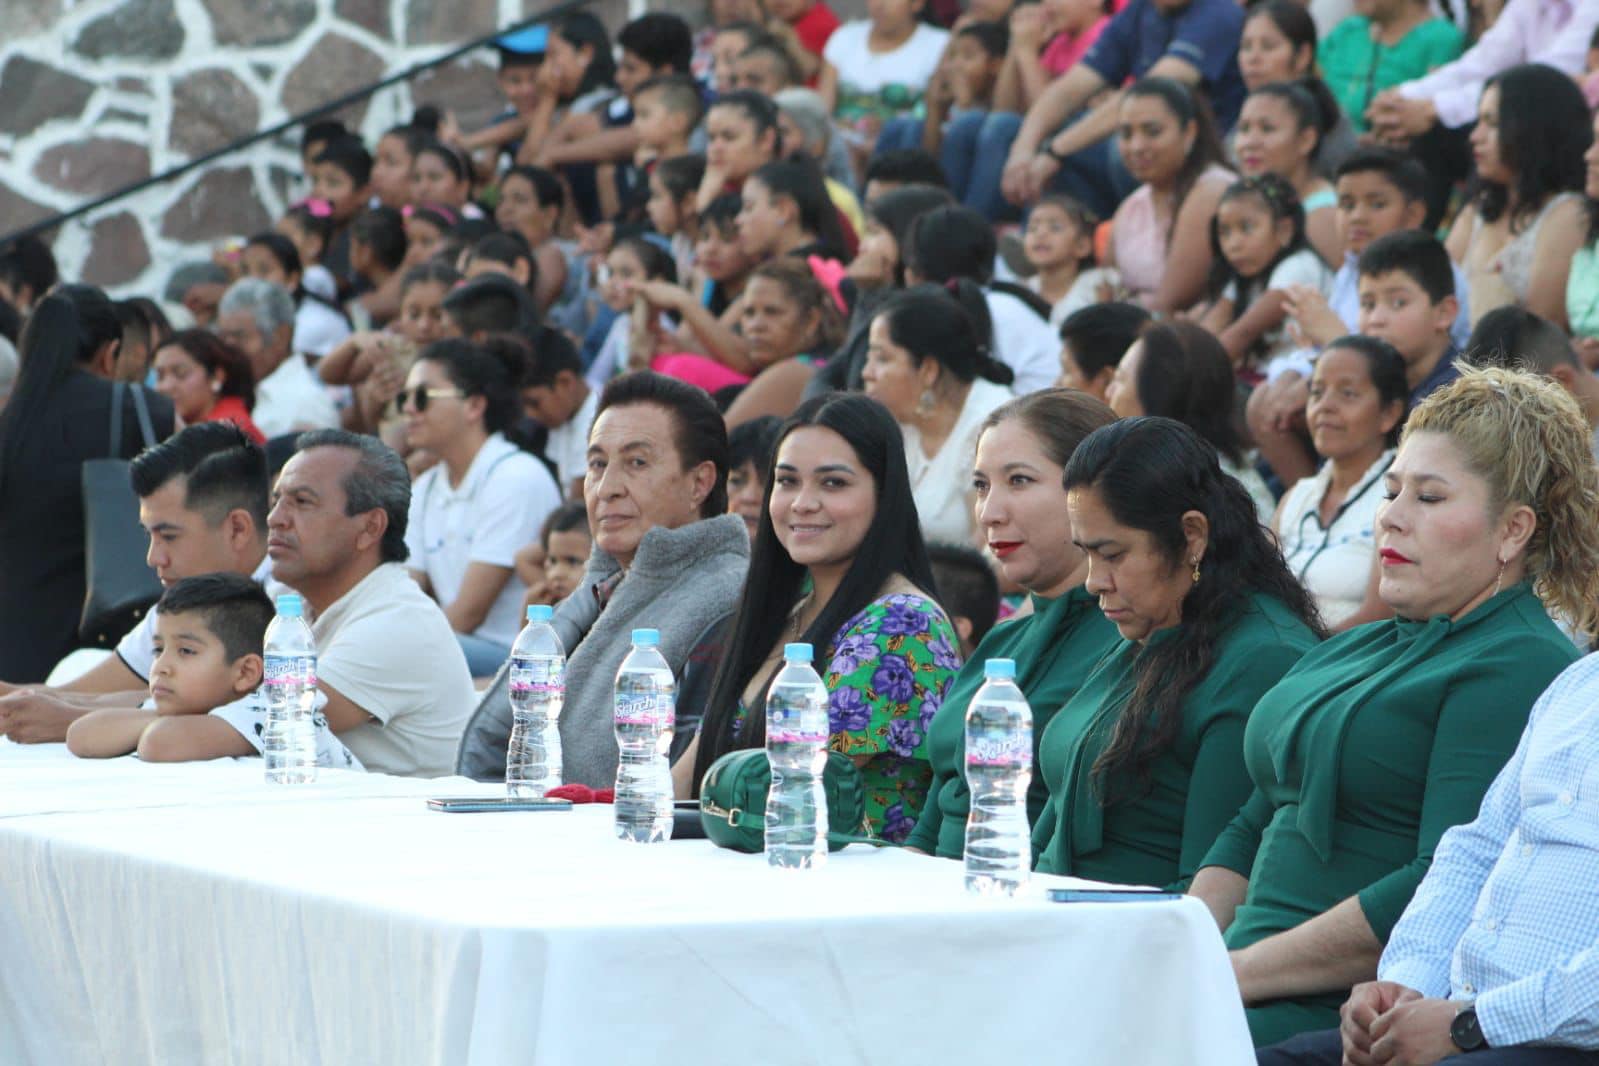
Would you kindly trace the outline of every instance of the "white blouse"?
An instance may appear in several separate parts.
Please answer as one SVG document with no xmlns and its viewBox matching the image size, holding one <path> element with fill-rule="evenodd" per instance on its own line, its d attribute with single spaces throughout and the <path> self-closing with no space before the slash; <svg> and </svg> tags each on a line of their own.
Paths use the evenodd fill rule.
<svg viewBox="0 0 1599 1066">
<path fill-rule="evenodd" d="M 946 440 L 934 456 L 929 457 L 924 453 L 918 428 L 908 425 L 902 426 L 909 476 L 924 538 L 930 544 L 935 542 L 971 546 L 976 532 L 971 502 L 971 484 L 977 439 L 982 423 L 990 413 L 1013 397 L 1012 391 L 1006 387 L 980 378 L 973 381 L 960 415 Z"/>
<path fill-rule="evenodd" d="M 1297 482 L 1282 499 L 1278 533 L 1282 554 L 1291 570 L 1311 594 L 1329 627 L 1352 616 L 1364 599 L 1375 557 L 1375 518 L 1383 500 L 1382 477 L 1394 459 L 1394 450 L 1386 450 L 1353 487 L 1327 527 L 1322 527 L 1319 510 L 1331 484 L 1331 463 L 1325 463 L 1317 474 Z"/>
</svg>

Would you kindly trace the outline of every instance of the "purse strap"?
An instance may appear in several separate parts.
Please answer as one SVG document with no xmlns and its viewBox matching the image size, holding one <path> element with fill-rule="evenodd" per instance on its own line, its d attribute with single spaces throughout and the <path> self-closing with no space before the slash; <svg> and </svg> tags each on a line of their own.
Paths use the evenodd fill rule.
<svg viewBox="0 0 1599 1066">
<path fill-rule="evenodd" d="M 764 814 L 756 815 L 741 808 L 726 809 L 702 798 L 700 813 L 723 819 L 733 828 L 765 829 Z M 899 847 L 899 845 L 868 834 L 862 835 L 838 833 L 829 831 L 826 835 L 828 842 L 844 845 L 857 843 L 877 847 Z M 748 824 L 747 818 L 759 824 Z"/>
<path fill-rule="evenodd" d="M 157 442 L 143 387 L 118 380 L 113 383 L 110 426 L 110 441 L 109 454 L 111 458 L 121 458 L 124 398 L 127 389 L 131 388 L 136 415 L 144 448 L 153 447 Z"/>
</svg>

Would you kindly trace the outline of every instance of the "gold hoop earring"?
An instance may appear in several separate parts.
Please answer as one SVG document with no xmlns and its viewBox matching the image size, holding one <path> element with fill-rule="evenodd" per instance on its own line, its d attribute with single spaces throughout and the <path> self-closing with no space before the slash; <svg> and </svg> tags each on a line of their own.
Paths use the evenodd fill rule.
<svg viewBox="0 0 1599 1066">
<path fill-rule="evenodd" d="M 1192 579 L 1193 583 L 1197 585 L 1201 579 L 1201 572 L 1199 562 L 1197 559 L 1193 561 Z"/>
</svg>

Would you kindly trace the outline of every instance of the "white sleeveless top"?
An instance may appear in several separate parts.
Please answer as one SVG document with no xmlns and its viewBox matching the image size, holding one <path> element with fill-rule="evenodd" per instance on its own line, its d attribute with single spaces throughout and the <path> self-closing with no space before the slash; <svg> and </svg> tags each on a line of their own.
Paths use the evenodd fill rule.
<svg viewBox="0 0 1599 1066">
<path fill-rule="evenodd" d="M 1385 450 L 1349 493 L 1328 527 L 1322 527 L 1319 508 L 1331 484 L 1331 463 L 1325 463 L 1317 474 L 1300 480 L 1283 497 L 1279 519 L 1279 539 L 1282 553 L 1291 571 L 1310 592 L 1329 627 L 1353 615 L 1363 601 L 1375 558 L 1375 517 L 1384 499 L 1382 477 L 1394 459 L 1394 450 Z"/>
</svg>

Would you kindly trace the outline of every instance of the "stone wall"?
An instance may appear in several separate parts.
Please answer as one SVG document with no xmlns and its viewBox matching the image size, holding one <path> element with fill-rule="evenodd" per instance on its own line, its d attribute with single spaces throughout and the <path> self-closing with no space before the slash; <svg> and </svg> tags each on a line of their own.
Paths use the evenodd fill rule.
<svg viewBox="0 0 1599 1066">
<path fill-rule="evenodd" d="M 399 69 L 446 52 L 451 46 L 552 5 L 550 0 L 0 0 L 6 16 L 0 75 L 0 235 L 189 160 Z M 254 147 L 65 224 L 52 238 L 64 276 L 103 285 L 118 295 L 158 294 L 179 262 L 208 257 L 214 242 L 267 228 L 285 206 L 305 193 L 293 134 Z M 389 90 L 339 115 L 374 143 L 383 130 L 408 118 L 417 102 L 453 107 L 467 128 L 497 110 L 492 53 L 484 50 Z M 597 0 L 595 9 L 614 24 L 624 17 L 629 0 Z"/>
</svg>

